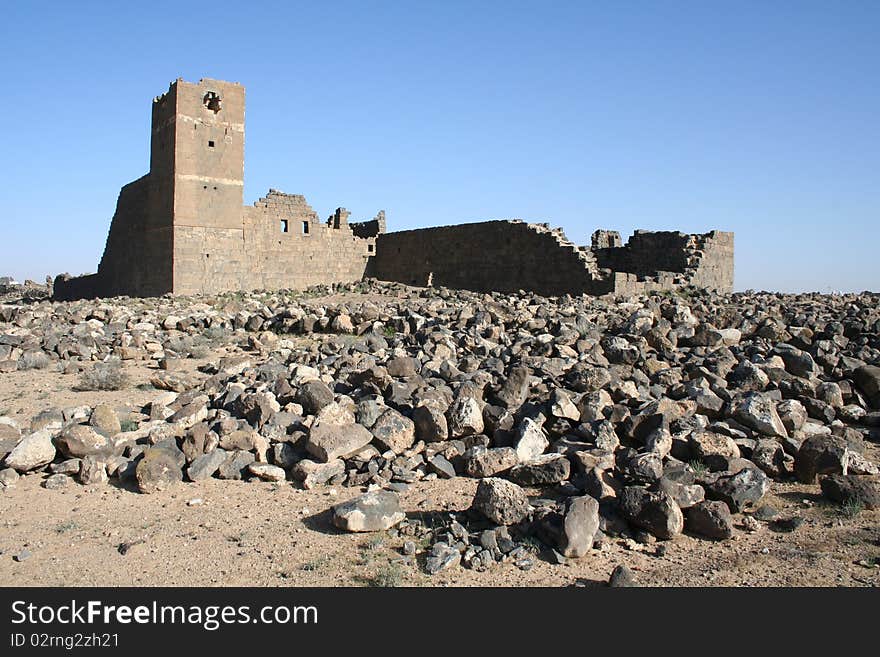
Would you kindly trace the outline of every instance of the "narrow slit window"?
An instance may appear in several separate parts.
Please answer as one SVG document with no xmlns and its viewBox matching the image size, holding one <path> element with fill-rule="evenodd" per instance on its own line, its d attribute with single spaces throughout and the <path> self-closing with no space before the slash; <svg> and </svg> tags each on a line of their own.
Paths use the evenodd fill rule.
<svg viewBox="0 0 880 657">
<path fill-rule="evenodd" d="M 215 147 L 215 143 L 213 140 L 209 140 L 208 143 L 208 147 L 213 148 Z"/>
<path fill-rule="evenodd" d="M 288 220 L 281 220 L 280 222 L 281 232 L 283 233 L 287 233 L 289 229 Z"/>
<path fill-rule="evenodd" d="M 374 246 L 373 244 L 369 244 L 368 247 L 368 252 L 372 253 L 374 250 Z"/>
<path fill-rule="evenodd" d="M 306 235 L 309 234 L 309 222 L 307 221 L 303 221 L 302 224 L 302 234 Z"/>
</svg>

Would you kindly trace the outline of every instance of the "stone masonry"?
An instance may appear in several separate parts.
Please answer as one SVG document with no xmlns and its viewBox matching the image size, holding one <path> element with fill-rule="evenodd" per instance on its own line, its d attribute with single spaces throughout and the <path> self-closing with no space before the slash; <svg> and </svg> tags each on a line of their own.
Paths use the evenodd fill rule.
<svg viewBox="0 0 880 657">
<path fill-rule="evenodd" d="M 550 296 L 566 294 L 633 294 L 691 286 L 730 292 L 733 286 L 733 233 L 715 231 L 703 234 L 637 231 L 625 245 L 616 231 L 596 230 L 589 247 L 573 244 L 561 230 L 517 220 L 492 221 L 387 233 L 384 210 L 370 221 L 349 224 L 349 211 L 340 207 L 324 222 L 302 197 L 273 190 L 250 206 L 243 206 L 245 91 L 241 84 L 203 78 L 196 85 L 178 79 L 153 103 L 150 173 L 121 188 L 98 273 L 74 278 L 64 274 L 55 279 L 54 296 L 61 300 L 92 297 L 181 295 L 264 289 L 303 289 L 312 285 L 353 282 L 368 277 L 417 285 L 436 285 L 479 291 L 527 290 Z"/>
<path fill-rule="evenodd" d="M 546 224 L 531 224 L 517 220 L 484 222 L 389 233 L 377 236 L 376 255 L 369 263 L 367 274 L 375 278 L 422 286 L 429 284 L 480 291 L 513 292 L 522 289 L 549 296 L 568 294 L 633 294 L 691 286 L 730 292 L 733 286 L 733 233 L 716 231 L 697 236 L 676 232 L 655 232 L 639 231 L 623 246 L 616 231 L 595 231 L 591 247 L 579 246 L 569 241 L 560 229 L 552 229 Z"/>
<path fill-rule="evenodd" d="M 153 101 L 150 173 L 122 188 L 97 274 L 75 278 L 64 276 L 56 278 L 55 297 L 61 299 L 117 295 L 155 296 L 167 293 L 188 294 L 275 288 L 304 288 L 314 284 L 356 281 L 362 278 L 378 232 L 385 229 L 384 212 L 365 224 L 348 223 L 349 212 L 341 207 L 324 223 L 302 196 L 272 190 L 252 206 L 243 207 L 245 90 L 240 84 L 208 79 L 192 84 L 179 79 L 171 84 L 167 93 Z"/>
</svg>

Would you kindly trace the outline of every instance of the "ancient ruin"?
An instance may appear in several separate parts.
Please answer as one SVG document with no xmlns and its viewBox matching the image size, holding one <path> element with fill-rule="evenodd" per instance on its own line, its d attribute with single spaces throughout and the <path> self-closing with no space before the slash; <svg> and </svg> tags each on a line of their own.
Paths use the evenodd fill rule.
<svg viewBox="0 0 880 657">
<path fill-rule="evenodd" d="M 251 206 L 243 205 L 245 90 L 241 84 L 203 78 L 195 84 L 178 79 L 153 104 L 150 172 L 121 189 L 98 273 L 74 278 L 65 274 L 55 279 L 54 296 L 61 300 L 93 297 L 183 295 L 269 289 L 303 289 L 312 285 L 353 282 L 368 277 L 422 286 L 432 285 L 480 291 L 514 291 L 522 289 L 550 296 L 565 294 L 633 294 L 692 286 L 730 293 L 733 286 L 733 233 L 714 231 L 704 234 L 638 231 L 624 246 L 616 231 L 595 231 L 590 247 L 573 244 L 559 229 L 518 220 L 484 222 L 387 233 L 384 210 L 368 222 L 348 223 L 349 211 L 340 207 L 323 223 L 303 197 L 272 190 Z"/>
</svg>

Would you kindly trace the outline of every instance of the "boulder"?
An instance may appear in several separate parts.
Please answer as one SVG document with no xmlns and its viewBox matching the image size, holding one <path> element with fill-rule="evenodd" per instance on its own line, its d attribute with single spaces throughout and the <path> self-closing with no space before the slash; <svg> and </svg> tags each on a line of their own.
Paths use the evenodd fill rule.
<svg viewBox="0 0 880 657">
<path fill-rule="evenodd" d="M 322 424 L 312 427 L 305 445 L 306 451 L 319 461 L 325 463 L 350 456 L 369 444 L 374 438 L 370 430 L 359 424 L 353 423 L 345 425 Z"/>
<path fill-rule="evenodd" d="M 414 444 L 415 438 L 415 427 L 414 422 L 394 409 L 388 409 L 378 419 L 370 430 L 374 437 L 377 444 L 384 450 L 390 450 L 399 455 Z"/>
<path fill-rule="evenodd" d="M 703 501 L 687 509 L 686 526 L 688 530 L 699 535 L 714 539 L 723 540 L 731 537 L 733 532 L 733 520 L 727 504 L 721 501 Z"/>
<path fill-rule="evenodd" d="M 836 436 L 826 435 L 815 435 L 806 439 L 800 446 L 795 456 L 794 467 L 795 475 L 800 482 L 808 484 L 815 483 L 817 475 L 824 474 L 847 474 L 849 448 L 845 439 Z"/>
<path fill-rule="evenodd" d="M 503 473 L 509 470 L 519 462 L 515 450 L 509 447 L 490 448 L 475 446 L 467 450 L 463 456 L 463 471 L 468 476 L 478 478 L 492 477 Z"/>
<path fill-rule="evenodd" d="M 229 454 L 226 450 L 218 447 L 210 452 L 196 457 L 191 463 L 186 472 L 189 479 L 194 482 L 211 478 L 220 468 L 226 460 Z"/>
<path fill-rule="evenodd" d="M 868 510 L 875 510 L 880 509 L 880 476 L 874 475 L 853 475 L 831 474 L 820 477 L 820 484 L 822 492 L 829 499 L 840 504 L 848 504 L 861 505 Z"/>
<path fill-rule="evenodd" d="M 99 431 L 92 426 L 79 424 L 67 426 L 56 439 L 55 442 L 62 454 L 70 458 L 81 458 L 87 456 L 103 456 L 108 457 L 114 454 L 114 444 L 108 435 Z"/>
<path fill-rule="evenodd" d="M 538 486 L 554 484 L 567 480 L 570 475 L 570 462 L 566 456 L 559 454 L 543 454 L 531 461 L 514 466 L 510 471 L 508 477 L 517 484 L 524 486 Z"/>
<path fill-rule="evenodd" d="M 348 532 L 365 532 L 384 531 L 398 524 L 406 517 L 400 506 L 398 494 L 388 491 L 373 491 L 357 497 L 332 507 L 332 521 L 335 526 Z"/>
<path fill-rule="evenodd" d="M 576 558 L 584 556 L 592 549 L 595 538 L 599 530 L 599 504 L 595 499 L 589 496 L 572 497 L 568 500 L 563 518 L 563 528 L 560 546 L 563 556 Z"/>
<path fill-rule="evenodd" d="M 684 518 L 681 510 L 669 494 L 661 491 L 652 492 L 637 486 L 631 486 L 624 489 L 618 496 L 618 503 L 620 511 L 624 518 L 634 525 L 649 532 L 660 539 L 670 539 L 682 532 L 684 524 Z"/>
<path fill-rule="evenodd" d="M 514 446 L 517 458 L 520 463 L 525 463 L 533 461 L 543 454 L 549 445 L 549 441 L 543 428 L 534 420 L 530 418 L 524 418 L 518 428 Z"/>
<path fill-rule="evenodd" d="M 732 415 L 741 424 L 762 434 L 773 437 L 788 438 L 788 433 L 777 411 L 775 403 L 769 396 L 759 393 L 751 393 L 743 398 L 734 408 Z"/>
<path fill-rule="evenodd" d="M 490 477 L 480 481 L 471 507 L 495 523 L 501 525 L 512 525 L 522 520 L 530 513 L 530 506 L 528 498 L 524 490 L 512 482 L 498 478 Z"/>
<path fill-rule="evenodd" d="M 138 489 L 141 493 L 149 494 L 164 490 L 183 481 L 182 465 L 181 461 L 173 451 L 157 445 L 146 449 L 136 467 L 135 473 Z"/>
<path fill-rule="evenodd" d="M 19 472 L 26 472 L 40 468 L 52 462 L 56 455 L 56 449 L 52 439 L 52 430 L 44 429 L 24 437 L 5 458 L 5 466 L 10 467 Z"/>
<path fill-rule="evenodd" d="M 746 467 L 734 474 L 721 476 L 707 484 L 707 492 L 711 498 L 725 502 L 733 513 L 738 513 L 748 506 L 757 504 L 770 488 L 770 480 L 762 471 L 755 467 Z"/>
</svg>

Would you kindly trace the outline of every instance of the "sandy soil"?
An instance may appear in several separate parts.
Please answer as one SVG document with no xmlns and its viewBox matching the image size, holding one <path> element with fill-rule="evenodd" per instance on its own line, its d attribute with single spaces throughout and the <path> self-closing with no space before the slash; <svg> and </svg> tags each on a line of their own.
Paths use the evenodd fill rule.
<svg viewBox="0 0 880 657">
<path fill-rule="evenodd" d="M 330 525 L 327 511 L 332 504 L 357 494 L 357 489 L 298 490 L 291 484 L 250 483 L 215 480 L 184 484 L 159 494 L 145 495 L 112 485 L 82 487 L 74 483 L 62 490 L 46 490 L 39 485 L 44 475 L 34 473 L 0 495 L 0 585 L 90 585 L 353 586 L 377 584 L 424 586 L 560 586 L 603 584 L 616 564 L 627 563 L 641 584 L 687 586 L 860 586 L 880 584 L 880 568 L 860 565 L 880 563 L 880 512 L 865 512 L 849 520 L 803 485 L 777 485 L 767 500 L 785 515 L 804 516 L 805 523 L 792 533 L 776 533 L 763 523 L 756 533 L 738 531 L 733 540 L 717 543 L 685 535 L 664 543 L 666 555 L 656 556 L 658 544 L 641 545 L 626 539 L 608 539 L 604 547 L 583 558 L 558 566 L 537 558 L 531 571 L 523 571 L 504 563 L 485 573 L 459 568 L 430 577 L 417 565 L 398 565 L 403 539 L 377 535 L 339 533 Z M 448 481 L 419 482 L 401 497 L 405 510 L 414 517 L 430 518 L 432 513 L 468 508 L 477 482 L 458 477 Z M 20 563 L 12 558 L 26 548 L 32 555 Z M 124 555 L 118 548 L 124 543 L 133 544 Z"/>
</svg>

